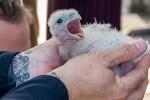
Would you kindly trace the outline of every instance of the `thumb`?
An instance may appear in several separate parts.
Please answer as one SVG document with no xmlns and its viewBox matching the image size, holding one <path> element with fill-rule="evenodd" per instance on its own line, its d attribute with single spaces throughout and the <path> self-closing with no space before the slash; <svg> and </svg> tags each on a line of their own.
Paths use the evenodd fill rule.
<svg viewBox="0 0 150 100">
<path fill-rule="evenodd" d="M 145 41 L 141 40 L 139 41 L 138 41 L 132 44 L 127 44 L 123 45 L 118 48 L 115 48 L 111 50 L 109 50 L 104 53 L 104 57 L 103 57 L 108 63 L 109 64 L 108 67 L 113 67 L 124 62 L 127 62 L 132 60 L 143 54 L 146 50 L 147 48 L 147 43 Z"/>
</svg>

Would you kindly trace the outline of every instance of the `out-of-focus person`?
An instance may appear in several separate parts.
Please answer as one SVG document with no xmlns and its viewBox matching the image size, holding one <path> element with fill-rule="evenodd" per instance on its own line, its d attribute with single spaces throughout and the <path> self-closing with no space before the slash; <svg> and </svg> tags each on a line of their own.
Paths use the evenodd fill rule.
<svg viewBox="0 0 150 100">
<path fill-rule="evenodd" d="M 31 44 L 30 39 L 30 29 L 29 27 L 30 21 L 29 21 L 31 17 L 28 10 L 20 4 L 19 3 L 17 0 L 1 0 L 0 3 L 0 51 L 23 51 L 30 48 Z"/>
</svg>

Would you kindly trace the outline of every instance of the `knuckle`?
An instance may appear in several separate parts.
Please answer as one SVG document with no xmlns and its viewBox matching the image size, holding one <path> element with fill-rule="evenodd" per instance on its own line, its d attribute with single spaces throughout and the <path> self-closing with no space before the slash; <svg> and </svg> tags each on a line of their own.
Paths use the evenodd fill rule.
<svg viewBox="0 0 150 100">
<path fill-rule="evenodd" d="M 128 58 L 130 58 L 128 59 L 134 58 L 140 55 L 140 53 L 136 46 L 134 46 L 136 45 L 126 44 L 121 47 L 122 49 L 121 48 L 122 51 L 121 52 Z"/>
<path fill-rule="evenodd" d="M 120 100 L 127 100 L 128 95 L 125 93 L 123 93 L 121 97 L 121 98 L 118 99 Z M 121 90 L 121 92 L 122 92 L 122 91 Z"/>
<path fill-rule="evenodd" d="M 122 54 L 123 54 L 127 57 L 129 57 L 134 56 L 134 52 L 131 53 L 131 51 L 134 51 L 130 49 L 132 49 L 131 45 L 125 44 L 127 45 L 123 45 L 122 48 L 122 52 L 121 50 Z"/>
<path fill-rule="evenodd" d="M 126 85 L 124 83 L 124 86 L 120 87 L 120 91 L 123 91 L 124 96 L 126 96 L 127 95 L 129 91 Z"/>
<path fill-rule="evenodd" d="M 147 76 L 148 75 L 147 72 L 144 72 L 144 73 L 140 75 L 139 79 L 141 80 L 139 81 L 143 81 Z"/>
<path fill-rule="evenodd" d="M 128 91 L 127 91 L 123 89 L 122 90 L 118 90 L 118 95 L 117 93 L 118 97 L 117 100 L 127 100 L 129 94 Z"/>
<path fill-rule="evenodd" d="M 147 77 L 148 77 L 148 72 L 147 68 L 144 68 L 142 64 L 140 67 L 139 65 L 137 69 L 139 72 L 138 71 L 139 75 L 138 73 L 140 79 L 142 80 Z"/>
<path fill-rule="evenodd" d="M 122 91 L 118 93 L 114 96 L 114 99 L 112 96 L 108 99 L 111 100 L 127 100 L 128 96 L 127 98 L 127 95 L 122 93 Z"/>
<path fill-rule="evenodd" d="M 127 95 L 128 95 L 131 88 L 129 86 L 129 82 L 125 81 L 122 80 L 119 84 L 118 87 L 118 91 L 123 92 L 124 95 L 122 96 L 127 97 Z"/>
<path fill-rule="evenodd" d="M 107 65 L 108 66 L 115 66 L 116 65 L 118 61 L 116 59 L 112 59 L 114 58 L 112 57 L 106 53 L 103 53 L 102 58 L 105 62 Z"/>
</svg>

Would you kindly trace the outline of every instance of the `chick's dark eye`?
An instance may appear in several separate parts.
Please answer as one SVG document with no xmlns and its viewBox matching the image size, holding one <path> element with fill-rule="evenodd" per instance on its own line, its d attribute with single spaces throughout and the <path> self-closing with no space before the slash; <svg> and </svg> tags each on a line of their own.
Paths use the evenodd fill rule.
<svg viewBox="0 0 150 100">
<path fill-rule="evenodd" d="M 68 15 L 71 17 L 72 17 L 72 14 Z"/>
<path fill-rule="evenodd" d="M 57 22 L 59 24 L 63 23 L 63 19 L 58 19 Z"/>
</svg>

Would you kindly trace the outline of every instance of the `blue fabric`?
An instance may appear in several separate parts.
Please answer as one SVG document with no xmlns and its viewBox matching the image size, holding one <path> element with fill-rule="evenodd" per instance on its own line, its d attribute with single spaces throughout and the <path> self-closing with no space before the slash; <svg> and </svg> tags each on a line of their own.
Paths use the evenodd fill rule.
<svg viewBox="0 0 150 100">
<path fill-rule="evenodd" d="M 15 82 L 10 82 L 12 83 L 8 85 L 11 87 L 7 87 L 8 84 L 10 80 L 8 78 L 8 74 L 9 68 L 13 58 L 17 53 L 18 55 L 18 52 L 10 52 L 0 51 L 0 97 L 4 95 L 9 89 L 15 86 Z"/>
<path fill-rule="evenodd" d="M 7 93 L 1 100 L 69 100 L 67 90 L 64 84 L 58 79 L 52 76 L 46 75 L 41 75 L 43 76 L 39 76 L 16 87 Z"/>
</svg>

